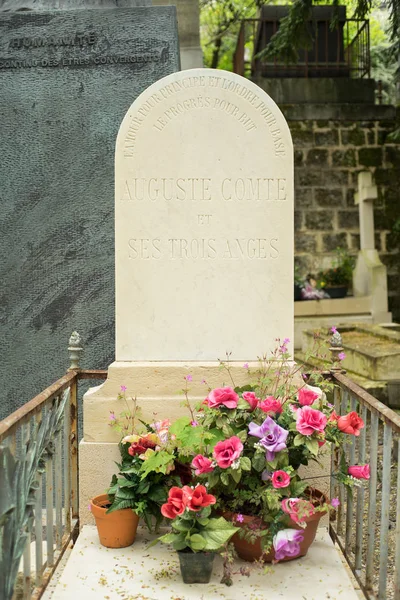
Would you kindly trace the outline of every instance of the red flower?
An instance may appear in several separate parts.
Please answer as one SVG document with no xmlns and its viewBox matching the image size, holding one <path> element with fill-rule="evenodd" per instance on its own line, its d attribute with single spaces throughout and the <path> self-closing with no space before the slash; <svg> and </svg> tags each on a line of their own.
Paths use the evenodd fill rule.
<svg viewBox="0 0 400 600">
<path fill-rule="evenodd" d="M 216 408 L 221 405 L 225 406 L 230 409 L 236 409 L 239 399 L 239 397 L 233 389 L 229 387 L 213 389 L 209 394 L 207 398 L 207 403 L 210 408 Z"/>
<path fill-rule="evenodd" d="M 183 488 L 176 487 L 172 487 L 169 491 L 168 499 L 166 503 L 161 506 L 161 511 L 162 515 L 170 519 L 174 519 L 177 515 L 181 515 L 184 511 L 186 507 L 187 502 L 187 498 Z"/>
<path fill-rule="evenodd" d="M 282 403 L 273 396 L 269 396 L 259 403 L 259 407 L 263 412 L 272 416 L 282 413 Z"/>
<path fill-rule="evenodd" d="M 256 396 L 254 392 L 244 392 L 242 395 L 243 399 L 248 402 L 248 403 L 250 407 L 251 411 L 254 411 L 258 404 L 259 400 Z"/>
<path fill-rule="evenodd" d="M 273 487 L 276 488 L 282 488 L 287 487 L 290 483 L 290 475 L 284 471 L 282 470 L 278 470 L 273 473 L 271 478 Z"/>
<path fill-rule="evenodd" d="M 216 497 L 212 495 L 207 493 L 206 487 L 202 485 L 197 485 L 195 489 L 190 488 L 192 487 L 186 486 L 183 488 L 183 492 L 185 495 L 187 504 L 186 505 L 189 510 L 194 511 L 199 511 L 203 508 L 216 503 Z"/>
<path fill-rule="evenodd" d="M 351 434 L 356 436 L 360 436 L 360 431 L 364 426 L 364 422 L 360 416 L 354 411 L 344 416 L 339 417 L 338 422 L 337 420 L 337 425 L 340 431 L 344 433 Z"/>
<path fill-rule="evenodd" d="M 335 411 L 334 409 L 328 419 L 328 422 L 337 422 L 340 417 Z"/>
</svg>

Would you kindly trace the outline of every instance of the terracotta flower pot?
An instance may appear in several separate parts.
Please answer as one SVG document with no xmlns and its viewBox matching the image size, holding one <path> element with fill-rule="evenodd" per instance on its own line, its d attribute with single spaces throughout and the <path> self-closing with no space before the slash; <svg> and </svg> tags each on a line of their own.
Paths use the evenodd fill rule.
<svg viewBox="0 0 400 600">
<path fill-rule="evenodd" d="M 201 552 L 179 551 L 177 552 L 180 563 L 180 568 L 183 581 L 188 584 L 195 583 L 209 583 L 212 573 L 213 563 L 215 556 L 215 552 Z"/>
<path fill-rule="evenodd" d="M 272 548 L 269 553 L 263 555 L 260 538 L 256 539 L 254 543 L 247 541 L 236 533 L 231 540 L 239 557 L 247 561 L 251 562 L 262 559 L 265 562 L 269 563 L 275 560 L 275 550 Z M 308 550 L 315 538 L 320 519 L 326 514 L 327 510 L 325 511 L 317 512 L 310 516 L 305 518 L 306 528 L 302 527 L 290 519 L 289 522 L 289 527 L 298 530 L 304 531 L 304 538 L 300 545 L 300 553 L 294 558 L 298 558 L 306 555 Z M 225 513 L 224 515 L 227 520 L 234 522 L 235 526 L 243 528 L 254 527 L 254 529 L 265 529 L 267 527 L 259 517 L 243 515 L 243 521 L 239 523 L 236 519 L 237 515 L 232 513 Z M 313 490 L 313 497 L 326 502 L 328 501 L 325 495 L 317 490 Z M 280 562 L 293 560 L 293 556 L 281 560 Z"/>
<path fill-rule="evenodd" d="M 91 500 L 91 511 L 95 519 L 100 541 L 103 546 L 110 548 L 121 548 L 131 546 L 135 539 L 139 518 L 135 512 L 131 509 L 124 509 L 115 511 L 109 514 L 106 514 L 109 504 L 109 500 L 107 494 L 103 494 L 95 497 Z"/>
</svg>

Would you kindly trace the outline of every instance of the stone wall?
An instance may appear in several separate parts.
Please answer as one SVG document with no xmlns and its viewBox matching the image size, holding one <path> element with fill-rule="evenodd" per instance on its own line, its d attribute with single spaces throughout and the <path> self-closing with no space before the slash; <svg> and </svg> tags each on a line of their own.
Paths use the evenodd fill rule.
<svg viewBox="0 0 400 600">
<path fill-rule="evenodd" d="M 398 248 L 392 230 L 394 223 L 400 216 L 399 196 L 400 182 L 400 145 L 392 143 L 387 139 L 394 126 L 394 110 L 380 110 L 387 107 L 372 107 L 372 111 L 360 106 L 360 121 L 356 118 L 346 119 L 336 110 L 335 118 L 329 120 L 327 111 L 315 111 L 315 120 L 309 117 L 313 107 L 308 106 L 304 119 L 301 110 L 282 107 L 290 126 L 295 147 L 295 256 L 302 273 L 315 272 L 330 265 L 335 249 L 339 246 L 347 249 L 355 255 L 360 248 L 358 207 L 354 201 L 358 171 L 369 170 L 374 174 L 379 196 L 374 206 L 376 247 L 382 260 L 388 267 L 389 303 L 395 317 L 399 319 L 400 280 L 396 264 Z M 318 119 L 318 112 L 322 112 L 323 119 Z"/>
</svg>

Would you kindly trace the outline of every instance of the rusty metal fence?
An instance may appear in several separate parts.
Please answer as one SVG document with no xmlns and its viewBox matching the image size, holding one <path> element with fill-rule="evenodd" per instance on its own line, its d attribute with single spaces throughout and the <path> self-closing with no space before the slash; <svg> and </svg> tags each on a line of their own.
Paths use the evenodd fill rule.
<svg viewBox="0 0 400 600">
<path fill-rule="evenodd" d="M 257 19 L 244 19 L 241 24 L 233 59 L 233 69 L 235 73 L 248 77 L 267 77 L 271 78 L 282 77 L 348 77 L 357 78 L 370 77 L 370 36 L 368 20 L 348 19 L 341 26 L 331 30 L 329 20 L 313 19 L 312 26 L 314 32 L 313 39 L 313 47 L 308 50 L 300 50 L 298 59 L 296 63 L 286 63 L 278 57 L 259 56 L 261 50 L 265 48 L 270 38 L 263 33 L 263 28 L 268 27 L 269 33 L 274 34 L 279 30 L 279 19 Z M 331 41 L 334 38 L 333 51 Z"/>
<path fill-rule="evenodd" d="M 39 599 L 69 543 L 77 537 L 79 529 L 78 500 L 78 407 L 77 403 L 78 383 L 80 379 L 105 379 L 107 371 L 79 371 L 76 364 L 67 374 L 0 423 L 0 596 L 2 600 Z"/>
<path fill-rule="evenodd" d="M 341 549 L 366 598 L 382 600 L 400 600 L 400 452 L 399 448 L 400 426 L 400 416 L 362 389 L 342 373 L 334 373 L 333 379 L 337 385 L 334 391 L 335 412 L 342 415 L 355 410 L 364 420 L 365 426 L 361 431 L 359 438 L 351 435 L 345 453 L 351 465 L 370 464 L 370 478 L 367 486 L 354 488 L 353 493 L 346 492 L 344 486 L 332 478 L 331 485 L 331 497 L 338 496 L 340 501 L 337 513 L 330 525 L 331 536 Z M 338 469 L 339 455 L 332 453 L 332 474 Z"/>
</svg>

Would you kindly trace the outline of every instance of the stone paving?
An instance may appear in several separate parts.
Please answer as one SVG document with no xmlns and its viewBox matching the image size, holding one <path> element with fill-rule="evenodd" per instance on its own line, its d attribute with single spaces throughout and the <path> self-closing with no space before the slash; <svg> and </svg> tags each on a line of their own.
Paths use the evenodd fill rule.
<svg viewBox="0 0 400 600">
<path fill-rule="evenodd" d="M 96 527 L 85 525 L 55 586 L 47 590 L 43 600 L 218 600 L 280 600 L 284 598 L 288 600 L 356 600 L 360 597 L 354 588 L 347 571 L 325 528 L 320 529 L 308 555 L 302 559 L 263 568 L 254 567 L 250 578 L 239 575 L 234 575 L 234 587 L 228 587 L 219 583 L 222 572 L 222 562 L 219 557 L 215 560 L 213 577 L 210 584 L 187 585 L 182 582 L 176 555 L 169 547 L 161 544 L 148 549 L 150 538 L 145 530 L 139 529 L 135 544 L 128 548 L 117 550 L 104 548 L 99 544 Z M 249 564 L 238 560 L 234 569 L 239 570 L 240 566 Z"/>
</svg>

